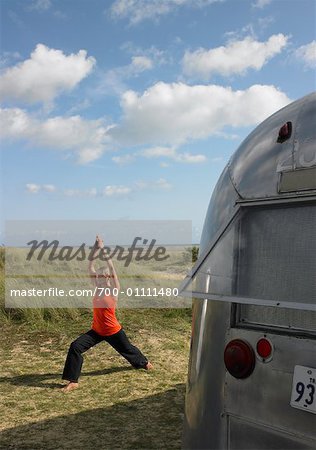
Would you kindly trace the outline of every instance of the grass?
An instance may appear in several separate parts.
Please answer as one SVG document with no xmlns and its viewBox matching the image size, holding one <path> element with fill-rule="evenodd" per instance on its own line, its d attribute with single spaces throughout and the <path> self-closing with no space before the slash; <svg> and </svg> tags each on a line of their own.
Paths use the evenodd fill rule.
<svg viewBox="0 0 316 450">
<path fill-rule="evenodd" d="M 118 449 L 176 449 L 181 447 L 181 439 L 185 388 L 191 324 L 191 309 L 124 309 L 118 311 L 118 317 L 131 341 L 141 349 L 154 365 L 154 371 L 135 370 L 105 342 L 86 352 L 79 390 L 65 394 L 60 391 L 62 382 L 60 378 L 69 343 L 80 334 L 91 327 L 91 310 L 31 310 L 6 310 L 2 303 L 0 321 L 2 340 L 0 374 L 0 408 L 3 416 L 0 425 L 0 449 L 7 449 Z M 4 296 L 4 276 L 0 253 L 0 294 L 3 303 Z"/>
<path fill-rule="evenodd" d="M 164 261 L 158 261 L 153 258 L 149 260 L 132 260 L 126 268 L 125 261 L 115 260 L 116 269 L 119 275 L 121 286 L 119 300 L 121 306 L 139 308 L 148 307 L 190 307 L 190 302 L 174 295 L 153 297 L 144 297 L 136 294 L 136 290 L 140 293 L 142 289 L 147 292 L 147 288 L 151 292 L 154 287 L 157 291 L 161 290 L 177 288 L 189 269 L 191 269 L 193 253 L 191 255 L 190 248 L 176 247 L 166 247 L 168 258 Z M 92 290 L 91 280 L 87 272 L 87 260 L 74 259 L 69 261 L 56 259 L 50 261 L 48 250 L 38 261 L 39 251 L 32 256 L 31 260 L 27 260 L 29 248 L 19 248 L 7 247 L 5 251 L 6 265 L 6 284 L 7 294 L 12 289 L 26 290 L 34 288 L 43 290 L 50 288 L 62 289 L 67 293 L 71 289 Z M 26 304 L 40 310 L 50 302 L 50 306 L 74 308 L 78 306 L 78 302 L 84 307 L 89 307 L 91 299 L 91 293 L 85 293 L 79 299 L 70 296 L 60 297 L 53 296 L 46 298 L 40 296 L 24 297 L 8 296 L 7 301 L 16 308 L 22 307 Z M 99 260 L 95 260 L 95 268 L 101 267 L 107 264 Z M 132 289 L 133 295 L 131 296 L 126 292 Z"/>
</svg>

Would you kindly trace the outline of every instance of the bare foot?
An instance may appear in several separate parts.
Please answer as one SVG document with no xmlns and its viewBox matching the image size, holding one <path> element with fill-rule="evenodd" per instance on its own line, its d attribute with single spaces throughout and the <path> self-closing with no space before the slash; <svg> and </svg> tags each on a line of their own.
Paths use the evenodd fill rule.
<svg viewBox="0 0 316 450">
<path fill-rule="evenodd" d="M 148 361 L 148 362 L 145 367 L 145 370 L 149 370 L 153 369 L 153 365 Z"/>
<path fill-rule="evenodd" d="M 70 391 L 75 389 L 79 387 L 79 383 L 73 382 L 69 382 L 69 384 L 65 386 L 61 389 L 64 392 L 70 392 Z"/>
</svg>

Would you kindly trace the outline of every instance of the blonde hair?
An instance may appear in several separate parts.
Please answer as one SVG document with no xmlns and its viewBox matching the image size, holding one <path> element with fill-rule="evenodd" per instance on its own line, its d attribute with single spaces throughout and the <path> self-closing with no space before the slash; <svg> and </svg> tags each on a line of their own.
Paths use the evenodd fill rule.
<svg viewBox="0 0 316 450">
<path fill-rule="evenodd" d="M 103 266 L 96 270 L 97 275 L 110 275 L 110 272 L 108 267 Z"/>
</svg>

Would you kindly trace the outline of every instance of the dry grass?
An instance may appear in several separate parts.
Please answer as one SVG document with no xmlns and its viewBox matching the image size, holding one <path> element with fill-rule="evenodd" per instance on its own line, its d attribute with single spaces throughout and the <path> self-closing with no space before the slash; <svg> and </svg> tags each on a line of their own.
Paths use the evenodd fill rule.
<svg viewBox="0 0 316 450">
<path fill-rule="evenodd" d="M 0 408 L 2 413 L 0 447 L 4 449 L 132 449 L 145 448 L 165 449 L 180 448 L 184 400 L 184 384 L 186 379 L 190 332 L 190 310 L 122 310 L 118 315 L 131 341 L 147 355 L 154 365 L 152 372 L 131 369 L 126 361 L 104 342 L 100 344 L 85 354 L 85 361 L 79 389 L 67 394 L 60 392 L 61 381 L 60 376 L 68 347 L 71 341 L 90 327 L 91 318 L 89 312 L 83 313 L 77 320 L 61 322 L 45 331 L 32 330 L 24 324 L 4 323 L 2 327 L 2 339 L 0 377 L 1 393 Z"/>
<path fill-rule="evenodd" d="M 146 354 L 154 365 L 154 371 L 150 372 L 132 370 L 127 362 L 105 343 L 100 344 L 85 354 L 85 360 L 79 389 L 68 394 L 60 392 L 63 365 L 70 342 L 80 334 L 91 327 L 91 311 L 75 309 L 4 309 L 4 251 L 0 247 L 0 320 L 2 344 L 0 351 L 0 408 L 2 415 L 0 426 L 0 449 L 69 449 L 73 450 L 88 449 L 165 449 L 180 448 L 191 322 L 191 310 L 165 309 L 124 310 L 118 311 L 118 316 L 132 342 Z M 159 276 L 170 278 L 171 271 L 178 282 L 179 274 L 183 271 L 182 263 L 177 266 L 172 260 L 172 266 Z"/>
</svg>

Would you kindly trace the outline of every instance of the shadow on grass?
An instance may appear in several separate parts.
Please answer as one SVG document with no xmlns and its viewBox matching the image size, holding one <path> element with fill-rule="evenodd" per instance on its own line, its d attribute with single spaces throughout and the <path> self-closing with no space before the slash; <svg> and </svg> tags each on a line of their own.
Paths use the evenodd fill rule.
<svg viewBox="0 0 316 450">
<path fill-rule="evenodd" d="M 45 374 L 28 374 L 16 376 L 0 377 L 0 383 L 4 383 L 8 382 L 14 385 L 19 386 L 27 386 L 34 387 L 49 388 L 54 389 L 62 387 L 65 384 L 61 383 L 46 382 L 48 381 L 46 380 L 60 378 L 62 373 L 47 373 Z M 95 376 L 106 375 L 118 372 L 134 370 L 131 366 L 121 367 L 117 367 L 109 368 L 87 372 L 82 372 L 80 377 L 89 376 Z"/>
<path fill-rule="evenodd" d="M 64 415 L 9 429 L 0 433 L 1 447 L 8 450 L 19 449 L 30 449 L 34 450 L 41 449 L 49 450 L 56 449 L 74 449 L 78 450 L 101 449 L 105 450 L 120 449 L 180 449 L 181 445 L 182 423 L 183 418 L 185 385 L 179 383 L 173 389 L 143 398 L 107 407 L 87 410 L 76 414 Z"/>
</svg>

